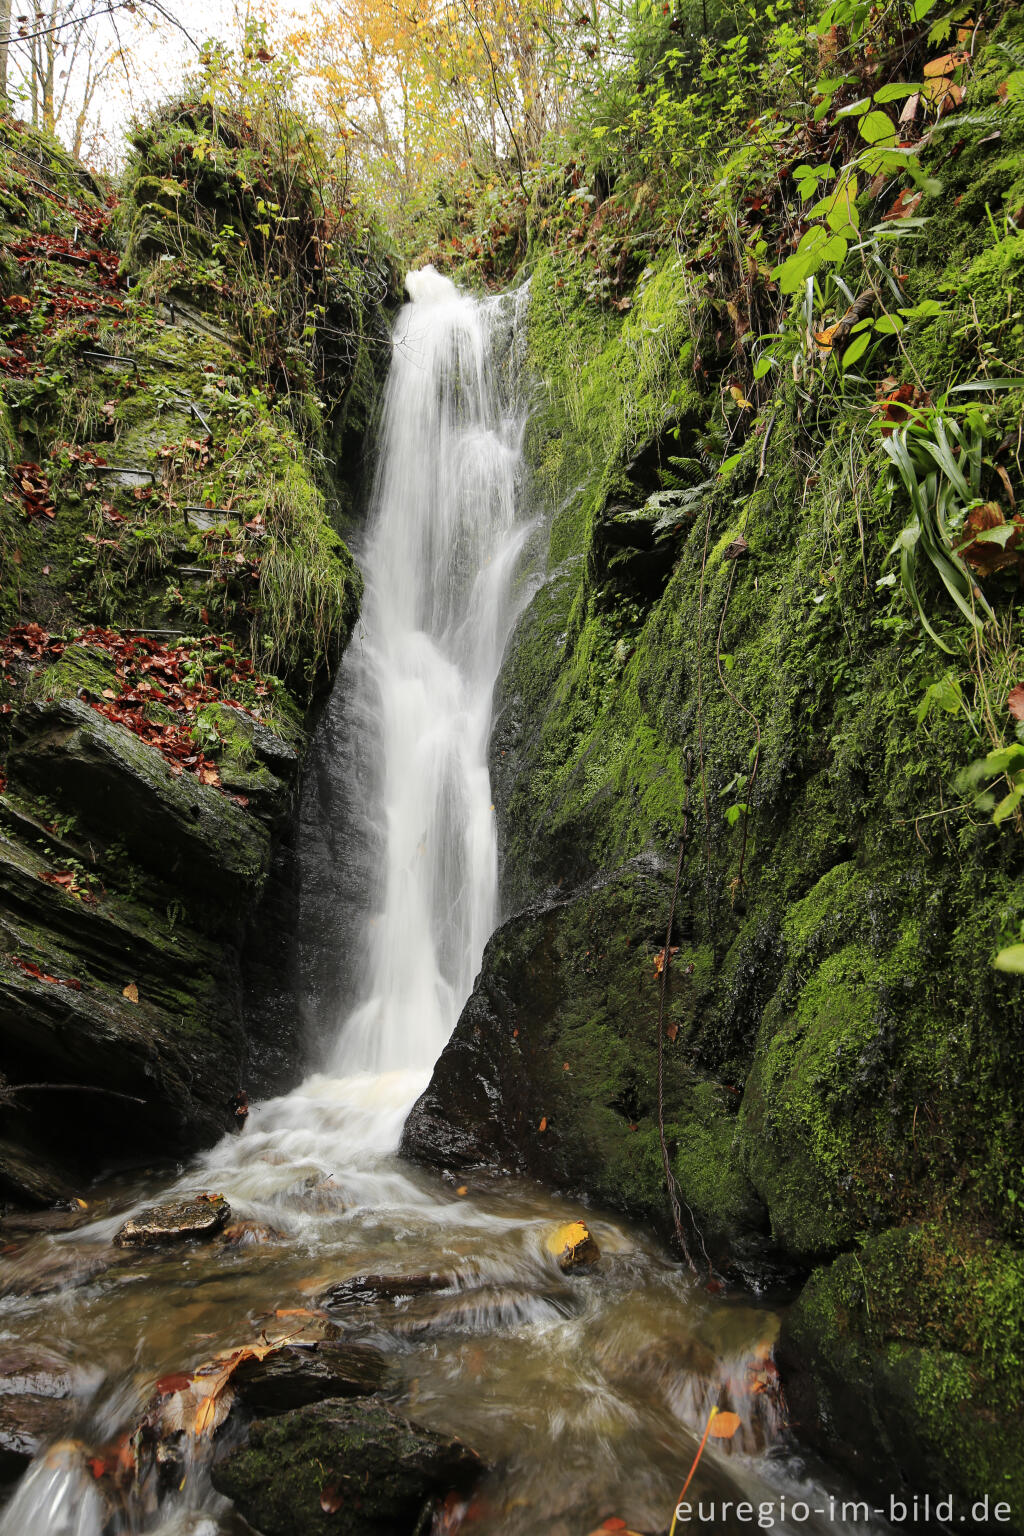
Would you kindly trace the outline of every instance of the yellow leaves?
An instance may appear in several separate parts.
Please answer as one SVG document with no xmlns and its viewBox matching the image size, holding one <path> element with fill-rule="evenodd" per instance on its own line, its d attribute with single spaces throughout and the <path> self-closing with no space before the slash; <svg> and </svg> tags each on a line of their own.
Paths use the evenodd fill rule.
<svg viewBox="0 0 1024 1536">
<path fill-rule="evenodd" d="M 547 1236 L 545 1243 L 547 1251 L 555 1257 L 561 1269 L 566 1272 L 595 1263 L 600 1256 L 598 1247 L 587 1227 L 581 1220 L 562 1225 Z"/>
<path fill-rule="evenodd" d="M 839 330 L 840 322 L 820 331 L 812 331 L 814 342 L 824 351 L 830 351 L 835 333 Z"/>
<path fill-rule="evenodd" d="M 732 1439 L 741 1425 L 740 1417 L 736 1413 L 728 1411 L 720 1411 L 713 1415 L 710 1425 L 710 1434 L 712 1438 L 723 1439 Z"/>
<path fill-rule="evenodd" d="M 132 982 L 123 988 L 122 994 L 125 999 L 134 1004 L 138 1004 L 139 1000 L 139 991 L 136 983 Z"/>
<path fill-rule="evenodd" d="M 742 389 L 738 386 L 733 384 L 729 386 L 729 393 L 738 406 L 742 409 L 754 409 L 753 405 L 744 395 Z"/>
</svg>

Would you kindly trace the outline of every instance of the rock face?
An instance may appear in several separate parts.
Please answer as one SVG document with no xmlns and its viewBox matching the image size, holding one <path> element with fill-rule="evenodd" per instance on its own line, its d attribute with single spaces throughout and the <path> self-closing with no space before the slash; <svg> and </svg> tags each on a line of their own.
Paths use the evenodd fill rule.
<svg viewBox="0 0 1024 1536">
<path fill-rule="evenodd" d="M 505 919 L 487 946 L 473 994 L 404 1133 L 404 1153 L 453 1170 L 478 1162 L 520 1170 L 669 1228 L 668 1198 L 657 1129 L 658 986 L 666 971 L 664 1121 L 671 1173 L 714 1261 L 741 1275 L 782 1265 L 795 1290 L 811 1275 L 792 1316 L 786 1358 L 808 1434 L 849 1443 L 970 1500 L 998 1488 L 1021 1508 L 1024 1293 L 1020 1134 L 1024 1111 L 1021 979 L 991 962 L 1024 931 L 1024 841 L 964 800 L 962 770 L 978 756 L 979 714 L 931 708 L 942 687 L 974 695 L 964 620 L 932 576 L 918 597 L 946 651 L 936 648 L 898 587 L 888 555 L 909 525 L 910 503 L 870 452 L 848 473 L 858 418 L 850 396 L 817 398 L 813 416 L 784 366 L 737 418 L 720 393 L 741 355 L 717 297 L 731 287 L 724 264 L 701 296 L 674 252 L 652 257 L 622 322 L 597 325 L 580 266 L 556 250 L 531 266 L 527 356 L 543 386 L 525 438 L 535 504 L 550 508 L 548 561 L 508 648 L 497 690 L 491 761 Z M 942 323 L 907 331 L 899 368 L 938 398 L 963 376 L 956 337 L 1002 332 L 1006 293 L 1024 269 L 1019 240 L 991 249 L 976 222 L 1000 171 L 978 139 L 961 153 L 928 148 L 943 195 L 925 194 L 929 234 L 906 264 L 913 290 L 950 296 Z M 994 639 L 998 739 L 1011 742 L 1019 660 Z M 1013 583 L 976 569 L 1002 626 L 1013 613 Z M 999 147 L 1003 176 L 1024 164 L 1024 119 Z M 997 456 L 1020 402 L 988 419 L 985 450 Z M 1024 333 L 1017 331 L 1006 355 L 1024 363 Z M 1002 38 L 1021 46 L 1019 7 Z"/>
<path fill-rule="evenodd" d="M 572 899 L 531 909 L 501 926 L 488 944 L 477 985 L 403 1133 L 402 1154 L 446 1169 L 491 1164 L 528 1174 L 570 1193 L 582 1193 L 643 1218 L 668 1233 L 656 1125 L 656 1045 L 658 986 L 652 957 L 663 944 L 670 885 L 655 862 L 641 859 L 608 879 L 591 881 Z M 745 1251 L 761 1243 L 765 1210 L 728 1151 L 736 1128 L 735 1095 L 696 1074 L 678 1051 L 666 1055 L 666 1133 L 675 1154 L 696 1169 L 705 1168 L 703 1188 L 688 1188 L 710 1240 Z M 686 994 L 673 987 L 667 1022 L 678 1030 L 686 1016 Z"/>
<path fill-rule="evenodd" d="M 316 398 L 295 384 L 284 399 L 259 360 L 275 350 L 241 325 L 234 274 L 213 291 L 202 270 L 227 196 L 250 184 L 230 167 L 242 140 L 197 102 L 189 121 L 222 140 L 217 172 L 189 182 L 188 203 L 169 211 L 163 190 L 182 148 L 175 111 L 138 131 L 116 221 L 96 186 L 49 136 L 0 118 L 0 243 L 11 255 L 0 273 L 6 355 L 19 358 L 0 404 L 0 471 L 18 492 L 0 501 L 0 886 L 0 1201 L 39 1206 L 73 1193 L 111 1158 L 177 1157 L 232 1128 L 234 1094 L 282 1081 L 301 1056 L 299 1010 L 245 998 L 245 951 L 275 859 L 292 834 L 304 757 L 359 606 L 362 581 L 338 528 L 359 525 L 360 448 L 389 346 L 386 306 L 393 281 L 372 235 L 350 265 L 344 241 L 336 248 L 345 273 L 303 267 L 306 236 L 272 279 L 276 312 L 319 294 L 304 377 L 319 379 Z M 267 176 L 283 176 L 314 229 L 323 210 L 267 145 Z M 58 404 L 44 388 L 57 332 L 66 357 Z M 110 351 L 95 349 L 98 323 L 111 326 Z M 262 217 L 245 192 L 235 219 Z M 360 343 L 335 356 L 335 337 L 353 335 Z M 54 283 L 68 311 L 52 314 Z"/>
<path fill-rule="evenodd" d="M 246 1519 L 267 1536 L 394 1536 L 400 1531 L 413 1531 L 425 1510 L 451 1490 L 467 1490 L 482 1471 L 478 1456 L 457 1440 L 449 1439 L 409 1422 L 382 1404 L 329 1400 L 274 1418 L 257 1421 L 250 1428 L 248 1445 L 234 1451 L 211 1471 L 215 1487 L 234 1501 Z"/>
<path fill-rule="evenodd" d="M 223 1229 L 231 1217 L 230 1207 L 223 1197 L 201 1195 L 192 1200 L 177 1202 L 147 1209 L 125 1222 L 115 1235 L 114 1242 L 117 1247 L 148 1247 L 212 1237 Z"/>
</svg>

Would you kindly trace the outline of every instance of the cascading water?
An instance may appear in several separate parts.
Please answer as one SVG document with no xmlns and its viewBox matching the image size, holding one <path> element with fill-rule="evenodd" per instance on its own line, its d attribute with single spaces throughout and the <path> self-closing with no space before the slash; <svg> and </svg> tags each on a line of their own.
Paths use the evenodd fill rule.
<svg viewBox="0 0 1024 1536">
<path fill-rule="evenodd" d="M 369 930 L 366 996 L 342 1030 L 332 1065 L 347 1070 L 429 1069 L 446 1042 L 468 993 L 495 916 L 496 848 L 486 757 L 493 689 L 513 614 L 509 589 L 526 531 L 515 515 L 521 422 L 496 396 L 491 334 L 504 322 L 501 301 L 480 305 L 429 268 L 407 279 L 412 300 L 397 322 L 366 563 L 365 634 L 355 685 L 379 723 L 379 775 L 375 798 L 379 807 L 384 878 L 382 907 Z"/>
<path fill-rule="evenodd" d="M 763 1378 L 775 1318 L 758 1304 L 697 1294 L 654 1241 L 591 1213 L 587 1218 L 604 1258 L 595 1273 L 563 1277 L 545 1241 L 554 1226 L 580 1212 L 531 1185 L 480 1176 L 460 1190 L 395 1158 L 403 1121 L 456 1021 L 495 918 L 496 852 L 486 759 L 492 692 L 517 605 L 514 595 L 531 524 L 516 508 L 522 418 L 511 391 L 500 389 L 498 359 L 516 325 L 519 299 L 474 301 L 428 268 L 407 280 L 411 298 L 396 325 L 368 544 L 362 629 L 345 664 L 351 719 L 367 736 L 369 771 L 356 812 L 376 851 L 380 882 L 367 925 L 359 997 L 342 1018 L 324 1022 L 338 1037 L 324 1067 L 289 1095 L 256 1108 L 242 1137 L 227 1138 L 172 1188 L 114 1186 L 91 1195 L 99 1219 L 67 1237 L 36 1239 L 20 1261 L 27 1281 L 0 1301 L 0 1345 L 56 1348 L 66 1356 L 77 1390 L 75 1434 L 36 1459 L 0 1520 L 0 1536 L 99 1536 L 113 1531 L 212 1536 L 240 1529 L 226 1502 L 213 1491 L 198 1442 L 180 1490 L 159 1505 L 136 1498 L 111 1516 L 88 1468 L 89 1448 L 107 1444 L 136 1424 L 161 1375 L 190 1370 L 272 1326 L 276 1308 L 292 1315 L 331 1285 L 357 1274 L 434 1272 L 448 1282 L 430 1294 L 366 1303 L 332 1323 L 388 1351 L 405 1383 L 398 1406 L 425 1424 L 464 1437 L 495 1467 L 471 1526 L 474 1536 L 580 1536 L 614 1513 L 639 1530 L 663 1530 L 712 1402 L 741 1407 L 743 1423 L 726 1459 L 708 1451 L 701 1471 L 703 1496 L 739 1496 L 777 1512 L 781 1497 L 805 1499 L 812 1514 L 777 1530 L 869 1532 L 872 1525 L 824 1515 L 830 1487 L 783 1450 L 777 1399 L 751 1393 L 752 1371 Z M 252 1241 L 133 1256 L 130 1267 L 104 1266 L 106 1246 L 129 1208 L 200 1189 L 223 1190 Z M 38 1293 L 34 1277 L 61 1258 L 84 1265 L 89 1281 Z M 749 1528 L 723 1515 L 718 1531 Z"/>
</svg>

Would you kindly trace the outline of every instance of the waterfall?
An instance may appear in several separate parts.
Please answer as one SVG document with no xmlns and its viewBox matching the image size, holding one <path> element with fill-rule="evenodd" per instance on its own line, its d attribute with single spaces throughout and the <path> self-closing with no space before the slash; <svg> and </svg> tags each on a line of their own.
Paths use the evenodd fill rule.
<svg viewBox="0 0 1024 1536">
<path fill-rule="evenodd" d="M 373 847 L 378 882 L 366 921 L 356 1004 L 332 1022 L 334 1041 L 323 1068 L 282 1098 L 256 1106 L 244 1137 L 227 1137 L 205 1158 L 205 1178 L 234 1200 L 277 1220 L 302 1181 L 329 1176 L 357 1208 L 420 1197 L 390 1164 L 408 1111 L 423 1089 L 467 999 L 496 916 L 497 852 L 487 759 L 493 692 L 506 642 L 526 591 L 515 581 L 534 522 L 516 515 L 524 413 L 515 396 L 515 350 L 525 289 L 503 298 L 477 300 L 428 267 L 406 279 L 410 298 L 396 320 L 362 568 L 366 584 L 362 616 L 345 661 L 346 720 L 366 738 L 357 756 L 370 767 L 346 787 L 349 814 Z"/>
<path fill-rule="evenodd" d="M 361 642 L 352 669 L 358 717 L 373 729 L 376 767 L 366 812 L 378 835 L 382 897 L 367 930 L 364 990 L 359 1006 L 343 1023 L 331 1066 L 339 1074 L 430 1067 L 447 1041 L 469 991 L 495 918 L 497 857 L 487 760 L 492 693 L 512 620 L 511 582 L 527 530 L 515 513 L 522 416 L 500 395 L 496 353 L 508 333 L 508 300 L 478 301 L 428 267 L 406 279 L 411 298 L 396 322 L 364 567 L 366 585 Z"/>
</svg>

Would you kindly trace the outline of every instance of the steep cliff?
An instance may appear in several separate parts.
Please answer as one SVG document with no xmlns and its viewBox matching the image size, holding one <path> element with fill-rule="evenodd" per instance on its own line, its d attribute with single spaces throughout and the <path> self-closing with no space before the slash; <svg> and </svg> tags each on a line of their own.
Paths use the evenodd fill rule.
<svg viewBox="0 0 1024 1536">
<path fill-rule="evenodd" d="M 294 1022 L 244 1007 L 241 956 L 277 851 L 292 826 L 300 769 L 322 701 L 359 607 L 361 578 L 339 532 L 357 511 L 363 437 L 388 349 L 387 311 L 395 286 L 381 237 L 350 208 L 325 203 L 322 153 L 302 123 L 282 113 L 275 132 L 222 108 L 183 101 L 135 132 L 130 165 L 118 189 L 102 188 L 49 139 L 7 119 L 0 126 L 4 495 L 0 501 L 0 995 L 0 1197 L 44 1201 L 67 1195 L 101 1162 L 181 1153 L 233 1124 L 236 1091 L 260 1086 L 259 1062 L 295 1055 Z"/>
<path fill-rule="evenodd" d="M 1024 144 L 1020 13 L 989 7 L 993 30 L 968 59 L 918 35 L 893 75 L 947 81 L 932 127 L 899 131 L 918 157 L 915 183 L 885 167 L 849 180 L 850 130 L 872 100 L 907 102 L 916 87 L 884 84 L 877 55 L 827 87 L 813 125 L 778 129 L 771 170 L 742 138 L 691 216 L 657 254 L 629 239 L 629 204 L 577 164 L 569 208 L 545 218 L 531 265 L 530 352 L 539 392 L 527 450 L 551 530 L 546 572 L 505 659 L 492 760 L 508 917 L 488 945 L 477 987 L 405 1133 L 406 1154 L 454 1169 L 480 1163 L 508 1166 L 673 1229 L 665 1160 L 680 1198 L 680 1233 L 703 1276 L 809 1279 L 788 1317 L 783 1348 L 796 1424 L 880 1486 L 940 1487 L 1024 1505 L 1019 1352 L 1024 1326 L 1021 979 L 992 966 L 1024 923 L 1024 848 L 1011 803 L 996 826 L 991 806 L 1013 789 L 1021 675 L 1016 633 L 1020 585 Z M 817 213 L 864 254 L 834 287 L 813 263 L 790 301 L 770 265 L 808 247 L 800 179 L 845 163 L 846 202 Z M 934 518 L 946 516 L 953 570 L 923 558 Z M 658 1053 L 663 1053 L 663 1160 L 659 1127 Z M 963 777 L 995 747 L 1009 755 Z"/>
</svg>

